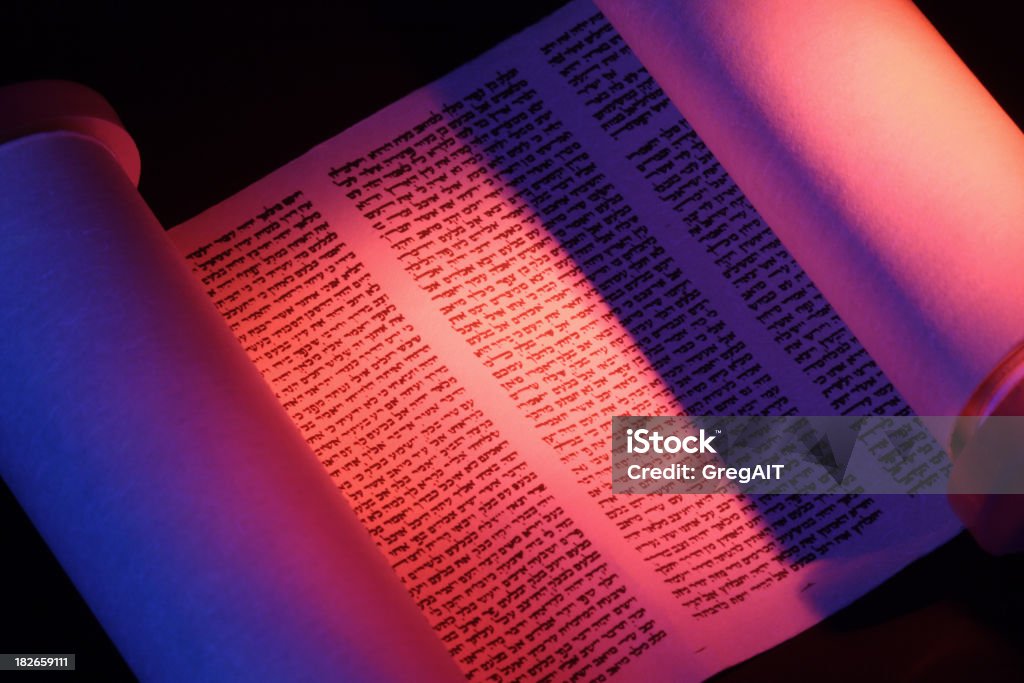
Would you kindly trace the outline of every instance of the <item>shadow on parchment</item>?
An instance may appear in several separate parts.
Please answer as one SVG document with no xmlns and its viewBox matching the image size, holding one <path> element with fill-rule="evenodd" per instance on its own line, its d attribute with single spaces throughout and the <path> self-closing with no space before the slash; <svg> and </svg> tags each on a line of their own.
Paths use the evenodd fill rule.
<svg viewBox="0 0 1024 683">
<path fill-rule="evenodd" d="M 539 306 L 544 322 L 520 345 L 570 343 L 583 350 L 602 347 L 624 358 L 635 348 L 647 362 L 633 367 L 636 377 L 614 378 L 615 402 L 626 414 L 647 414 L 671 406 L 680 413 L 726 415 L 799 415 L 799 397 L 784 396 L 771 372 L 758 359 L 759 352 L 728 323 L 730 316 L 752 316 L 749 310 L 719 311 L 699 284 L 689 277 L 688 251 L 707 259 L 703 246 L 688 236 L 684 217 L 675 215 L 668 226 L 647 226 L 606 174 L 601 152 L 586 146 L 552 111 L 524 77 L 510 68 L 496 73 L 492 81 L 468 92 L 436 84 L 428 88 L 433 109 L 424 113 L 424 122 L 395 148 L 408 146 L 409 156 L 393 154 L 384 175 L 423 202 L 421 209 L 432 217 L 392 237 L 421 249 L 458 222 L 460 212 L 498 227 L 488 230 L 479 222 L 467 234 L 479 235 L 469 250 L 488 242 L 511 263 L 524 266 L 535 292 L 548 285 L 577 294 L 596 291 L 611 310 L 569 343 L 561 299 L 549 296 Z M 849 526 L 879 513 L 871 497 L 851 495 L 750 495 L 741 500 L 744 515 L 758 520 L 749 527 L 734 521 L 715 528 L 715 515 L 732 511 L 716 501 L 700 502 L 702 496 L 625 496 L 614 499 L 609 482 L 599 502 L 606 508 L 626 508 L 627 520 L 650 524 L 650 538 L 643 540 L 618 517 L 616 522 L 639 551 L 657 565 L 670 589 L 680 589 L 679 600 L 695 613 L 729 596 L 716 593 L 722 585 L 709 585 L 706 601 L 691 602 L 686 585 L 728 564 L 740 574 L 764 570 L 746 585 L 794 579 L 791 574 L 822 556 L 834 559 L 880 550 L 855 542 L 859 534 L 836 546 L 816 530 L 844 512 L 859 516 Z M 481 310 L 455 300 L 460 287 L 491 286 L 494 293 L 511 287 L 504 270 L 467 268 L 450 258 L 436 277 L 445 284 L 434 296 L 441 306 Z M 732 537 L 739 554 L 721 562 L 722 547 L 696 554 L 689 538 L 652 533 L 673 524 L 681 527 L 701 517 L 702 544 L 721 543 L 717 533 L 741 528 L 750 534 L 764 532 L 759 542 L 769 549 L 759 555 L 741 542 L 750 536 Z M 505 310 L 474 314 L 471 333 L 500 335 L 508 327 Z M 585 394 L 596 379 L 576 363 L 556 368 L 577 380 Z M 398 180 L 423 169 L 424 187 L 413 188 Z M 701 174 L 693 170 L 692 190 L 698 197 L 709 190 Z M 519 350 L 501 353 L 507 359 L 537 363 Z M 824 595 L 820 611 L 835 609 L 835 595 Z M 591 457 L 601 465 L 611 458 L 610 450 Z M 436 210 L 437 195 L 453 208 Z M 811 591 L 804 601 L 818 605 L 818 593 Z M 606 415 L 606 435 L 611 436 L 611 415 Z M 421 220 L 410 211 L 401 220 Z M 686 517 L 671 516 L 689 507 Z M 577 129 L 593 123 L 573 121 Z"/>
</svg>

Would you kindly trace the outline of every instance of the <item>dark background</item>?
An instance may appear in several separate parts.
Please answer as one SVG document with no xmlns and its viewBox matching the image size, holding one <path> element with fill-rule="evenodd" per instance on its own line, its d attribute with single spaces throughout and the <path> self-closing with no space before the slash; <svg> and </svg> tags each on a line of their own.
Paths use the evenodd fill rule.
<svg viewBox="0 0 1024 683">
<path fill-rule="evenodd" d="M 45 77 L 72 80 L 91 86 L 110 100 L 139 146 L 142 157 L 141 192 L 165 226 L 173 226 L 239 190 L 312 147 L 545 16 L 563 2 L 372 3 L 361 6 L 288 2 L 266 7 L 183 2 L 172 5 L 17 2 L 0 7 L 0 85 Z M 718 676 L 721 681 L 793 678 L 916 680 L 1024 678 L 1024 557 L 991 558 L 963 534 L 846 609 L 799 636 Z M 0 484 L 0 571 L 5 579 L 0 597 L 0 652 L 78 654 L 78 673 L 97 673 L 106 678 L 132 675 L 7 489 Z M 917 0 L 919 6 L 1020 127 L 1024 117 L 1024 45 L 1016 18 L 1017 2 Z"/>
</svg>

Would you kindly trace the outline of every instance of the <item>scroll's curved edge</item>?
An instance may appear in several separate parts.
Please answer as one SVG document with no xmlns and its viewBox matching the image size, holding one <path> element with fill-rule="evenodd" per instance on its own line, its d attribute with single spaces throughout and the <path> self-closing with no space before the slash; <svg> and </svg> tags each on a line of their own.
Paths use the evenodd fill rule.
<svg viewBox="0 0 1024 683">
<path fill-rule="evenodd" d="M 140 155 L 137 146 L 112 107 L 100 94 L 85 86 L 74 82 L 57 80 L 39 80 L 0 87 L 0 144 L 34 134 L 69 131 L 86 135 L 95 139 L 110 151 L 133 184 L 138 185 L 141 168 Z"/>
</svg>

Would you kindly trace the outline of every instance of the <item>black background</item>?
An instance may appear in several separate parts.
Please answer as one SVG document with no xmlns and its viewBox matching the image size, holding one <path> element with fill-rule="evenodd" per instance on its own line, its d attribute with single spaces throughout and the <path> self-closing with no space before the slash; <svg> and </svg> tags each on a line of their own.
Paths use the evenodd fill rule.
<svg viewBox="0 0 1024 683">
<path fill-rule="evenodd" d="M 562 2 L 373 3 L 359 6 L 290 2 L 272 6 L 180 2 L 165 6 L 35 2 L 7 4 L 0 9 L 0 85 L 41 77 L 79 81 L 99 91 L 112 103 L 139 146 L 143 161 L 140 191 L 166 227 L 176 224 L 239 190 L 312 147 L 545 16 Z M 963 534 L 846 609 L 794 639 L 716 677 L 724 681 L 813 677 L 837 680 L 943 680 L 981 677 L 1024 679 L 1024 557 L 989 558 Z M 0 486 L 0 558 L 4 580 L 0 603 L 0 652 L 77 653 L 79 673 L 101 673 L 106 678 L 132 675 L 5 486 Z M 1014 2 L 918 0 L 918 5 L 1020 126 L 1024 118 L 1024 90 L 1020 83 L 1024 52 Z"/>
</svg>

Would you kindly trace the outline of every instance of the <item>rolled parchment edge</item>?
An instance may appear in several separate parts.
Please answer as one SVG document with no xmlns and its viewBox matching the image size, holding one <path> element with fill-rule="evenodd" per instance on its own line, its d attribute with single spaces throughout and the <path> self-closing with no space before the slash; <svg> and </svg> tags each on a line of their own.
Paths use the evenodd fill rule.
<svg viewBox="0 0 1024 683">
<path fill-rule="evenodd" d="M 105 98 L 90 88 L 74 82 L 58 80 L 31 81 L 0 87 L 0 144 L 33 134 L 64 131 L 81 133 L 98 141 L 112 154 L 134 185 L 138 185 L 141 169 L 140 152 L 115 111 Z"/>
</svg>

